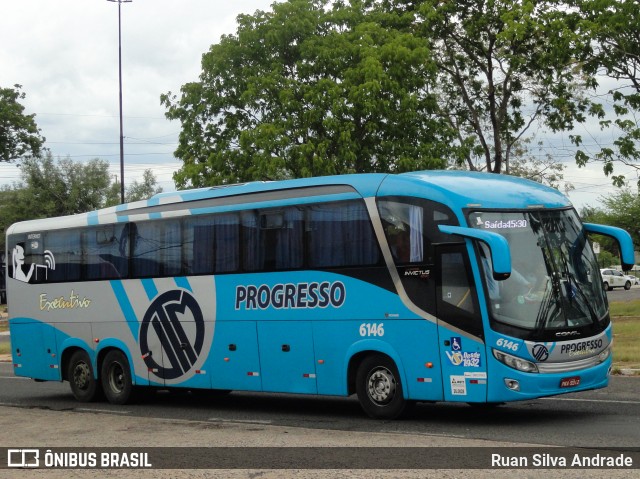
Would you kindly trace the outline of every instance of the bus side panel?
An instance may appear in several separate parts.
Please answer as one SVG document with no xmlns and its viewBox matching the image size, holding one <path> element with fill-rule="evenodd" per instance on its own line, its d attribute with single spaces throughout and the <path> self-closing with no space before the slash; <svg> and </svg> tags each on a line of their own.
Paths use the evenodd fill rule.
<svg viewBox="0 0 640 479">
<path fill-rule="evenodd" d="M 317 394 L 316 376 L 312 329 L 311 323 L 307 321 L 259 321 L 258 328 L 260 359 L 262 370 L 263 391 Z"/>
<path fill-rule="evenodd" d="M 213 389 L 262 391 L 262 386 L 260 361 L 258 347 L 256 323 L 252 321 L 233 321 L 217 320 L 213 344 L 209 358 L 206 364 L 207 369 L 211 371 Z"/>
<path fill-rule="evenodd" d="M 10 329 L 14 370 L 16 375 L 44 380 L 61 380 L 55 337 L 55 329 L 49 325 L 38 322 L 17 323 L 11 320 Z"/>
<path fill-rule="evenodd" d="M 401 370 L 400 374 L 405 378 L 404 393 L 406 398 L 418 400 L 441 400 L 443 395 L 436 325 L 423 319 L 409 320 L 388 319 L 384 321 L 319 321 L 314 323 L 314 335 L 317 364 L 317 373 L 318 393 L 329 395 L 347 395 L 347 374 L 350 360 L 354 355 L 366 351 L 385 353 L 393 359 Z M 345 358 L 342 362 L 337 358 Z"/>
<path fill-rule="evenodd" d="M 442 380 L 438 330 L 436 324 L 426 320 L 399 321 L 398 325 L 390 330 L 391 339 L 400 353 L 405 371 L 406 380 L 405 387 L 405 397 L 414 400 L 439 401 L 443 399 L 443 384 Z"/>
<path fill-rule="evenodd" d="M 137 344 L 133 343 L 129 337 L 128 328 L 127 323 L 116 321 L 103 321 L 91 324 L 91 328 L 94 338 L 99 340 L 97 353 L 107 348 L 114 348 L 122 350 L 127 356 L 130 362 L 134 384 L 139 385 L 161 385 L 161 383 L 152 383 L 150 380 L 150 374 L 146 365 L 140 356 Z M 96 365 L 96 374 L 101 374 L 98 369 L 99 365 Z"/>
</svg>

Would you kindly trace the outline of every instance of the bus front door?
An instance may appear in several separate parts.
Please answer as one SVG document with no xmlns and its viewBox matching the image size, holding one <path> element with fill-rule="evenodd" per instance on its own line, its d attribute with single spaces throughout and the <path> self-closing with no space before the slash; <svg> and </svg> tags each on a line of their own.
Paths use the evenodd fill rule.
<svg viewBox="0 0 640 479">
<path fill-rule="evenodd" d="M 436 298 L 442 376 L 445 401 L 472 402 L 486 402 L 487 394 L 487 366 L 486 349 L 482 337 L 482 322 L 477 300 L 477 296 L 465 245 L 438 246 L 437 262 L 438 270 L 438 284 Z"/>
</svg>

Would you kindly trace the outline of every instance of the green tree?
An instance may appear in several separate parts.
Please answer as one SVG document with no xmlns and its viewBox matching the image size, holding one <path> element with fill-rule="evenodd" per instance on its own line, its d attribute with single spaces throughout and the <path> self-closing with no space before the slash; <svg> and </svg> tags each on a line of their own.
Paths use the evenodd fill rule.
<svg viewBox="0 0 640 479">
<path fill-rule="evenodd" d="M 628 188 L 624 188 L 611 195 L 601 198 L 603 208 L 586 208 L 581 211 L 582 220 L 586 222 L 590 222 L 607 224 L 625 229 L 631 235 L 636 249 L 640 248 L 640 223 L 637 218 L 640 218 L 640 195 Z M 603 246 L 603 250 L 608 252 L 619 258 L 617 243 L 608 237 L 598 237 L 597 241 Z"/>
<path fill-rule="evenodd" d="M 634 244 L 637 248 L 640 247 L 640 195 L 628 188 L 624 188 L 614 194 L 602 199 L 603 204 L 605 208 L 605 217 L 609 224 L 625 229 L 631 234 Z"/>
<path fill-rule="evenodd" d="M 43 156 L 26 158 L 20 162 L 21 181 L 9 187 L 3 188 L 7 192 L 13 192 L 16 201 L 4 205 L 4 210 L 13 211 L 25 218 L 41 218 L 74 214 L 93 210 L 101 207 L 105 200 L 105 193 L 110 186 L 109 163 L 103 160 L 93 159 L 86 163 L 75 162 L 68 158 L 55 160 L 50 152 L 46 152 Z"/>
<path fill-rule="evenodd" d="M 473 170 L 478 169 L 496 173 L 509 172 L 509 162 L 518 143 L 524 141 L 531 126 L 543 124 L 555 131 L 571 129 L 576 121 L 583 121 L 590 103 L 581 95 L 581 79 L 575 67 L 576 36 L 573 31 L 576 19 L 567 13 L 562 1 L 512 0 L 462 0 L 456 1 L 426 0 L 418 2 L 385 0 L 377 2 L 384 8 L 393 3 L 405 5 L 406 12 L 413 11 L 414 21 L 410 27 L 428 41 L 438 72 L 438 100 L 441 114 L 457 134 L 458 153 L 455 160 Z"/>
<path fill-rule="evenodd" d="M 601 127 L 612 132 L 615 138 L 612 145 L 607 145 L 594 154 L 589 154 L 583 149 L 578 150 L 576 157 L 577 165 L 584 166 L 590 161 L 602 162 L 604 174 L 611 177 L 617 186 L 622 186 L 625 181 L 624 175 L 614 175 L 614 163 L 618 162 L 640 170 L 637 163 L 640 158 L 640 130 L 637 119 L 640 112 L 640 18 L 638 0 L 575 0 L 568 3 L 575 6 L 579 18 L 578 33 L 588 47 L 583 49 L 581 57 L 584 73 L 594 78 L 598 75 L 605 75 L 617 81 L 616 89 L 609 91 L 607 99 L 613 102 L 613 118 L 601 119 Z M 577 135 L 572 138 L 576 145 L 582 146 L 582 137 Z"/>
<path fill-rule="evenodd" d="M 24 106 L 19 102 L 25 98 L 25 94 L 20 91 L 21 86 L 16 84 L 13 88 L 0 88 L 0 161 L 7 162 L 12 161 L 27 155 L 38 155 L 45 139 L 41 135 L 36 123 L 34 114 L 24 115 Z"/>
<path fill-rule="evenodd" d="M 144 170 L 142 179 L 139 183 L 136 179 L 128 186 L 125 185 L 125 203 L 133 202 L 147 199 L 156 194 L 160 193 L 164 190 L 157 185 L 157 180 L 151 169 Z M 120 204 L 120 185 L 117 181 L 111 184 L 111 185 L 106 194 L 105 206 L 114 206 Z"/>
<path fill-rule="evenodd" d="M 108 162 L 104 160 L 94 159 L 85 163 L 75 162 L 69 158 L 55 160 L 49 151 L 41 156 L 24 158 L 20 163 L 21 181 L 11 185 L 5 185 L 0 190 L 0 227 L 4 232 L 8 226 L 19 221 L 83 213 L 119 203 L 119 186 L 111 181 Z M 156 179 L 150 170 L 146 170 L 141 183 L 135 182 L 127 189 L 126 196 L 132 200 L 143 199 L 162 190 L 156 186 Z M 4 245 L 4 235 L 1 236 L 0 244 Z"/>
<path fill-rule="evenodd" d="M 182 129 L 176 154 L 185 164 L 173 177 L 178 187 L 211 185 L 257 179 L 298 177 L 373 171 L 402 171 L 443 167 L 451 149 L 451 130 L 435 113 L 438 107 L 433 91 L 436 69 L 430 58 L 427 40 L 389 26 L 402 21 L 392 12 L 379 12 L 358 1 L 346 2 L 323 0 L 291 0 L 273 4 L 272 11 L 239 16 L 236 34 L 225 36 L 203 56 L 200 80 L 183 85 L 180 98 L 170 93 L 162 96 L 167 118 L 181 121 Z"/>
</svg>

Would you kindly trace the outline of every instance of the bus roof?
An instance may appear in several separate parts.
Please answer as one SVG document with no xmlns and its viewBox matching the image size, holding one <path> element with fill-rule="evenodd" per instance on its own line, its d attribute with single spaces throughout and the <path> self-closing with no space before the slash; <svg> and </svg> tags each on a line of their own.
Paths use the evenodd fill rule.
<svg viewBox="0 0 640 479">
<path fill-rule="evenodd" d="M 521 209 L 534 206 L 556 208 L 572 206 L 568 198 L 556 190 L 533 181 L 505 175 L 474 172 L 452 171 L 422 171 L 399 174 L 359 174 L 319 177 L 265 182 L 261 181 L 233 185 L 160 193 L 147 200 L 131 203 L 71 216 L 28 221 L 14 224 L 7 230 L 7 234 L 31 232 L 41 230 L 58 229 L 136 220 L 141 220 L 190 214 L 261 207 L 281 206 L 303 202 L 313 202 L 377 196 L 417 196 L 442 203 L 459 212 L 462 208 L 511 209 Z"/>
</svg>

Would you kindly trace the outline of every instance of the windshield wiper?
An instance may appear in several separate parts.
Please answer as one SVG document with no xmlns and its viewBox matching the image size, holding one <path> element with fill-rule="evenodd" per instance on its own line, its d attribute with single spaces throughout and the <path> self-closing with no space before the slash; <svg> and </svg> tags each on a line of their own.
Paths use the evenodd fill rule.
<svg viewBox="0 0 640 479">
<path fill-rule="evenodd" d="M 543 331 L 551 316 L 552 307 L 557 305 L 557 300 L 556 296 L 557 286 L 556 281 L 552 278 L 550 278 L 551 286 L 545 290 L 542 302 L 536 318 L 535 329 L 537 333 L 541 333 Z"/>
<path fill-rule="evenodd" d="M 567 288 L 566 295 L 571 302 L 575 294 L 574 292 L 578 293 L 581 297 L 585 306 L 586 306 L 593 321 L 597 321 L 599 319 L 590 302 L 588 297 L 574 277 L 573 273 L 570 271 L 567 259 L 563 251 L 559 249 L 560 256 L 562 261 L 563 273 L 567 281 Z M 581 304 L 581 302 L 576 301 L 577 306 Z M 579 308 L 582 313 L 585 312 L 580 308 Z M 567 317 L 568 322 L 571 318 Z"/>
</svg>

